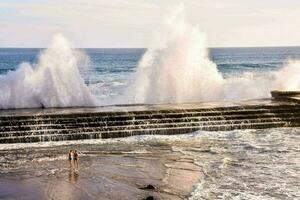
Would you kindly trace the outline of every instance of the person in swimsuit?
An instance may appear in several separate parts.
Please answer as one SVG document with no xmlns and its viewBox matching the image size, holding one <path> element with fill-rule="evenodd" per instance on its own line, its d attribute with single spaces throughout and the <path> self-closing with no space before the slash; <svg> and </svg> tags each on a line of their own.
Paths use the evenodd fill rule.
<svg viewBox="0 0 300 200">
<path fill-rule="evenodd" d="M 73 152 L 74 158 L 74 163 L 76 168 L 78 169 L 79 165 L 78 163 L 79 161 L 79 156 L 77 150 L 74 150 L 74 154 Z"/>
<path fill-rule="evenodd" d="M 73 169 L 73 165 L 72 161 L 74 156 L 73 154 L 73 150 L 70 150 L 68 156 L 69 163 L 70 165 L 70 169 Z"/>
</svg>

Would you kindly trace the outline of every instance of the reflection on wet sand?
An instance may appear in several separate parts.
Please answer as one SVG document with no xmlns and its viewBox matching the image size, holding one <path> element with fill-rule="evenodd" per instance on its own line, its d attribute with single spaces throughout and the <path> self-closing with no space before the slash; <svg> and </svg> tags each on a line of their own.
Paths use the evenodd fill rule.
<svg viewBox="0 0 300 200">
<path fill-rule="evenodd" d="M 74 171 L 72 168 L 69 173 L 69 182 L 75 184 L 73 183 L 77 183 L 79 175 L 79 172 L 78 171 Z"/>
</svg>

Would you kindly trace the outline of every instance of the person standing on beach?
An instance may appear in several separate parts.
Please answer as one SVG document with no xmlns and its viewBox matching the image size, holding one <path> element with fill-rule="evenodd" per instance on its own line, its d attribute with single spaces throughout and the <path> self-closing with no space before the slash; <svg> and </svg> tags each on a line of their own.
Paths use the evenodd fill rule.
<svg viewBox="0 0 300 200">
<path fill-rule="evenodd" d="M 74 164 L 77 170 L 78 170 L 79 164 L 78 165 L 79 160 L 79 156 L 77 150 L 74 150 L 73 157 L 74 155 Z"/>
<path fill-rule="evenodd" d="M 69 150 L 68 158 L 70 166 L 70 169 L 73 169 L 73 162 L 72 161 L 74 156 L 73 151 L 74 150 Z"/>
</svg>

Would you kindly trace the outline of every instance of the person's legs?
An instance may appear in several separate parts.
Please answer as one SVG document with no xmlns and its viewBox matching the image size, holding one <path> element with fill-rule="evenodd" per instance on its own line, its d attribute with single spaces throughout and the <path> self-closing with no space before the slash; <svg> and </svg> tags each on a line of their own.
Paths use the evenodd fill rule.
<svg viewBox="0 0 300 200">
<path fill-rule="evenodd" d="M 72 169 L 72 161 L 73 160 L 69 159 L 69 168 Z"/>
<path fill-rule="evenodd" d="M 78 170 L 79 166 L 79 162 L 78 164 L 79 161 L 79 158 L 77 150 L 74 150 L 74 160 L 76 169 Z"/>
<path fill-rule="evenodd" d="M 72 159 L 72 169 L 75 169 L 75 166 L 74 159 Z"/>
<path fill-rule="evenodd" d="M 76 169 L 80 168 L 79 167 L 78 160 L 78 157 L 75 161 Z"/>
</svg>

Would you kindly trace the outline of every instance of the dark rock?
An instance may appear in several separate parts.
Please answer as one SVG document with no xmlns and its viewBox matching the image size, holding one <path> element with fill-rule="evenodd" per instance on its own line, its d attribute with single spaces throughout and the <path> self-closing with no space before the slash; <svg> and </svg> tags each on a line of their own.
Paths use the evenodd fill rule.
<svg viewBox="0 0 300 200">
<path fill-rule="evenodd" d="M 144 199 L 145 200 L 152 200 L 156 199 L 152 196 L 149 196 Z"/>
<path fill-rule="evenodd" d="M 150 184 L 144 187 L 139 188 L 139 189 L 148 190 L 155 190 L 156 189 L 155 186 L 154 186 Z"/>
</svg>

